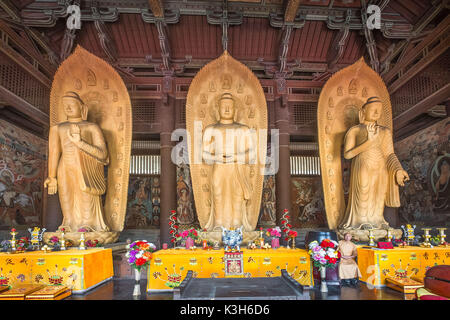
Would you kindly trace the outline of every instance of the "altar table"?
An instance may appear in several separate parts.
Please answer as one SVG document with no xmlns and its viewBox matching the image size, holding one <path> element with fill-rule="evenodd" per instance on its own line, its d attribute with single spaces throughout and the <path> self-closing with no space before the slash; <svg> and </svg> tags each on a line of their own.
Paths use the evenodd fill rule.
<svg viewBox="0 0 450 320">
<path fill-rule="evenodd" d="M 394 247 L 394 249 L 382 249 L 358 247 L 358 265 L 362 275 L 361 280 L 376 287 L 381 287 L 386 285 L 385 277 L 394 277 L 396 273 L 406 273 L 407 276 L 422 282 L 426 272 L 430 268 L 436 265 L 450 265 L 450 248 L 437 247 L 427 248 L 409 246 L 404 248 L 398 247 Z"/>
<path fill-rule="evenodd" d="M 43 251 L 36 251 L 12 254 L 0 253 L 0 285 L 7 285 L 13 287 L 19 284 L 32 284 L 63 285 L 72 289 L 74 294 L 83 293 L 105 282 L 113 277 L 113 267 L 112 250 L 108 249 L 92 248 L 93 249 L 82 250 L 72 249 L 68 250 L 44 253 Z"/>
<path fill-rule="evenodd" d="M 225 278 L 224 265 L 224 249 L 217 250 L 189 249 L 168 249 L 166 250 L 160 250 L 154 253 L 149 267 L 147 271 L 147 291 L 171 291 L 181 283 L 189 270 L 193 270 L 193 277 L 200 278 Z M 289 249 L 281 247 L 277 249 L 242 249 L 243 253 L 243 267 L 244 274 L 241 276 L 228 276 L 231 277 L 270 277 L 281 276 L 281 270 L 286 269 L 290 276 L 304 286 L 314 286 L 310 256 L 307 251 L 302 249 Z"/>
</svg>

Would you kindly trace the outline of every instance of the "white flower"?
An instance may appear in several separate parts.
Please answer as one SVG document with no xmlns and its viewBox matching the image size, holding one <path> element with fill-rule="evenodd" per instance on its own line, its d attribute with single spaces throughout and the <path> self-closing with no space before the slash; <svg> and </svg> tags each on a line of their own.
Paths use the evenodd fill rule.
<svg viewBox="0 0 450 320">
<path fill-rule="evenodd" d="M 156 246 L 152 243 L 151 244 L 150 242 L 149 247 L 154 250 L 156 249 Z"/>
<path fill-rule="evenodd" d="M 142 252 L 138 252 L 140 253 L 136 254 L 136 257 L 137 259 L 142 257 Z"/>
<path fill-rule="evenodd" d="M 315 247 L 319 245 L 317 241 L 314 241 L 309 244 L 309 248 L 312 249 L 314 247 Z"/>
</svg>

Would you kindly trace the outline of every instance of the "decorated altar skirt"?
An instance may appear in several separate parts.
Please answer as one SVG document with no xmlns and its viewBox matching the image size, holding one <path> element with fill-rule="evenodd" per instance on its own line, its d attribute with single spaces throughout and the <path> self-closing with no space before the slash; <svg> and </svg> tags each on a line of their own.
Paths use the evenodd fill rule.
<svg viewBox="0 0 450 320">
<path fill-rule="evenodd" d="M 147 291 L 173 290 L 173 288 L 179 286 L 189 270 L 193 270 L 193 276 L 199 278 L 225 278 L 225 273 L 224 250 L 209 250 L 197 249 L 193 250 L 179 249 L 169 249 L 155 252 L 149 268 L 147 270 Z M 297 281 L 304 286 L 314 286 L 313 281 L 310 257 L 305 249 L 292 249 L 280 248 L 278 249 L 242 249 L 243 255 L 243 274 L 239 275 L 227 276 L 230 277 L 274 277 L 281 276 L 281 270 L 286 269 L 289 274 Z"/>
</svg>

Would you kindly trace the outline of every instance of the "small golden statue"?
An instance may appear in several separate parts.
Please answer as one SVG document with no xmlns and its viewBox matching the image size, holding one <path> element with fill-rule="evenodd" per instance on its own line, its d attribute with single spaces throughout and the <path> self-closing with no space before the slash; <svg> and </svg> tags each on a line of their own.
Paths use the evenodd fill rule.
<svg viewBox="0 0 450 320">
<path fill-rule="evenodd" d="M 103 243 L 111 243 L 117 240 L 124 224 L 128 186 L 129 167 L 131 143 L 131 102 L 125 85 L 119 74 L 106 62 L 78 46 L 72 55 L 61 64 L 54 77 L 50 99 L 50 118 L 48 176 L 44 184 L 50 194 L 58 193 L 63 217 L 63 221 L 58 230 L 65 229 L 67 240 L 79 245 L 80 232 L 86 232 L 86 240 L 97 239 Z M 54 232 L 46 232 L 43 241 L 47 243 L 52 236 L 59 236 Z M 108 172 L 106 181 L 105 174 L 106 167 Z"/>
<path fill-rule="evenodd" d="M 337 230 L 340 237 L 349 232 L 361 241 L 368 241 L 368 229 L 372 229 L 376 241 L 386 237 L 389 226 L 383 215 L 385 205 L 392 207 L 400 207 L 399 189 L 409 178 L 394 152 L 392 134 L 392 110 L 388 91 L 381 77 L 372 69 L 362 59 L 333 75 L 322 89 L 318 105 L 318 128 L 322 178 L 327 218 L 330 229 Z M 349 182 L 349 191 L 348 204 L 345 203 L 341 158 L 342 145 L 344 157 L 352 161 Z M 391 234 L 400 239 L 402 232 L 398 229 L 393 229 Z"/>
</svg>

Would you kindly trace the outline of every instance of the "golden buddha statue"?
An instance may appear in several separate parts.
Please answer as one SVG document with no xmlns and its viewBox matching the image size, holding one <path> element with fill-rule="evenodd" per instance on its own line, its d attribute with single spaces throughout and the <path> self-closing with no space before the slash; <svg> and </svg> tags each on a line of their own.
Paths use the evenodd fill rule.
<svg viewBox="0 0 450 320">
<path fill-rule="evenodd" d="M 259 80 L 248 67 L 235 59 L 225 51 L 221 56 L 204 66 L 193 79 L 188 90 L 186 105 L 186 123 L 190 170 L 195 207 L 200 225 L 205 231 L 200 232 L 201 238 L 216 242 L 222 242 L 222 228 L 235 229 L 242 227 L 243 243 L 256 240 L 259 234 L 255 229 L 258 222 L 266 165 L 267 143 L 267 105 L 263 89 Z"/>
<path fill-rule="evenodd" d="M 359 113 L 360 124 L 352 127 L 348 130 L 344 138 L 344 158 L 352 159 L 349 198 L 344 218 L 340 225 L 340 229 L 359 229 L 366 224 L 370 227 L 381 229 L 390 227 L 383 217 L 384 206 L 399 207 L 400 202 L 398 186 L 404 186 L 404 182 L 410 179 L 408 175 L 402 167 L 394 152 L 392 134 L 389 128 L 377 124 L 382 112 L 382 101 L 377 97 L 370 97 L 362 107 Z"/>
<path fill-rule="evenodd" d="M 67 117 L 66 121 L 51 127 L 49 135 L 49 151 L 48 170 L 49 176 L 44 183 L 44 187 L 48 187 L 48 194 L 54 194 L 58 191 L 63 217 L 63 221 L 59 229 L 63 228 L 69 232 L 75 232 L 81 228 L 96 231 L 110 231 L 104 220 L 103 208 L 101 196 L 106 192 L 106 183 L 104 175 L 104 166 L 109 164 L 108 152 L 102 131 L 96 123 L 87 121 L 88 108 L 78 94 L 72 91 L 67 91 L 62 99 L 64 112 Z"/>
<path fill-rule="evenodd" d="M 390 229 L 383 215 L 385 206 L 400 207 L 399 189 L 409 178 L 407 172 L 402 167 L 394 152 L 392 135 L 393 130 L 392 109 L 389 93 L 380 75 L 364 62 L 364 57 L 353 64 L 335 73 L 326 83 L 322 89 L 318 104 L 318 138 L 325 205 L 328 225 L 330 229 L 335 230 L 342 239 L 347 232 L 359 241 L 369 241 L 370 235 L 376 240 L 386 238 L 388 231 L 398 239 L 403 234 L 401 229 Z M 342 158 L 352 160 L 350 173 L 350 177 L 344 175 Z M 344 198 L 344 190 L 349 190 L 348 201 Z"/>
<path fill-rule="evenodd" d="M 56 232 L 46 232 L 43 237 L 43 241 L 48 244 L 51 237 L 61 237 L 61 232 L 64 227 L 65 239 L 71 241 L 78 246 L 82 235 L 85 231 L 84 241 L 96 240 L 103 245 L 117 241 L 124 226 L 127 202 L 132 132 L 132 116 L 131 103 L 127 89 L 122 79 L 115 69 L 105 61 L 85 50 L 81 46 L 77 46 L 72 54 L 60 64 L 52 82 L 49 116 L 50 120 L 48 168 L 48 177 L 45 182 L 49 195 L 58 193 L 63 217 L 62 224 Z"/>
<path fill-rule="evenodd" d="M 250 183 L 248 165 L 254 150 L 252 143 L 251 131 L 249 127 L 235 121 L 236 110 L 233 96 L 229 93 L 224 93 L 220 98 L 218 112 L 218 122 L 210 125 L 206 127 L 203 136 L 203 144 L 202 151 L 204 161 L 213 166 L 210 183 L 211 187 L 211 210 L 210 215 L 205 227 L 209 231 L 220 231 L 222 226 L 228 229 L 242 227 L 246 231 L 254 231 L 247 217 L 247 203 L 250 199 L 252 194 L 252 188 Z"/>
</svg>

